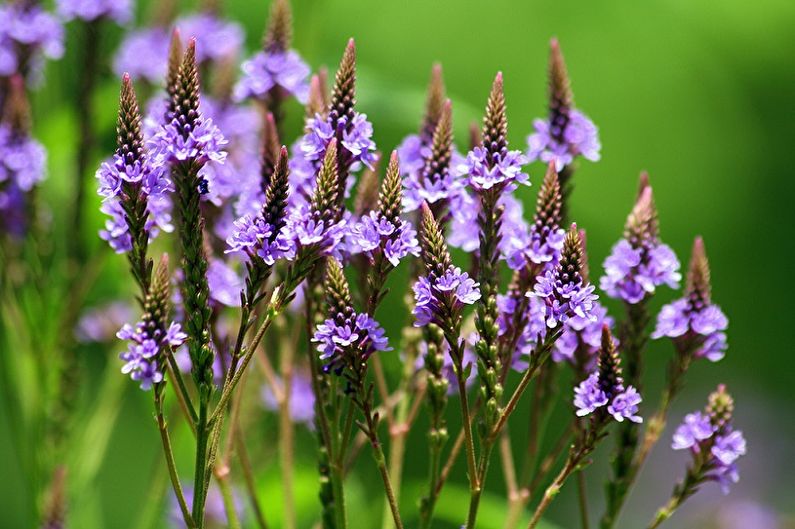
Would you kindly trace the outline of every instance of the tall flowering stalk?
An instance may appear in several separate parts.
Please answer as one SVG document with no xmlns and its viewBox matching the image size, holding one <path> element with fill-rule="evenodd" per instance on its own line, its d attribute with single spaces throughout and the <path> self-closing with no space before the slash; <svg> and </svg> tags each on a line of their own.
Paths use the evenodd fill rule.
<svg viewBox="0 0 795 529">
<path fill-rule="evenodd" d="M 582 113 L 574 107 L 573 97 L 568 72 L 558 40 L 553 38 L 550 43 L 550 50 L 548 71 L 549 111 L 547 120 L 538 119 L 533 122 L 534 133 L 527 137 L 528 148 L 527 156 L 530 161 L 537 160 L 554 163 L 559 176 L 562 193 L 562 216 L 565 221 L 568 217 L 568 199 L 573 187 L 571 181 L 574 171 L 575 158 L 581 156 L 592 161 L 599 161 L 601 147 L 596 126 Z"/>
<path fill-rule="evenodd" d="M 724 494 L 728 493 L 730 485 L 738 481 L 739 477 L 735 462 L 746 453 L 746 442 L 741 431 L 734 429 L 732 422 L 734 402 L 723 385 L 719 385 L 716 391 L 710 395 L 707 407 L 704 413 L 698 411 L 687 415 L 673 436 L 672 449 L 677 450 L 688 450 L 693 458 L 683 480 L 675 486 L 672 496 L 668 503 L 659 509 L 648 527 L 654 529 L 670 517 L 688 498 L 697 493 L 701 485 L 712 480 L 720 485 Z"/>
<path fill-rule="evenodd" d="M 614 245 L 611 253 L 604 262 L 605 274 L 601 279 L 600 286 L 610 296 L 624 301 L 626 317 L 622 327 L 621 340 L 627 367 L 627 380 L 636 387 L 641 387 L 642 357 L 649 335 L 647 329 L 649 323 L 648 302 L 659 286 L 666 285 L 676 288 L 681 278 L 679 261 L 671 248 L 660 242 L 658 216 L 647 174 L 643 173 L 640 179 L 638 198 L 627 220 L 623 239 Z M 608 503 L 601 527 L 611 527 L 628 491 L 633 458 L 638 444 L 637 430 L 624 426 L 620 435 L 613 464 L 613 477 L 607 486 Z"/>
</svg>

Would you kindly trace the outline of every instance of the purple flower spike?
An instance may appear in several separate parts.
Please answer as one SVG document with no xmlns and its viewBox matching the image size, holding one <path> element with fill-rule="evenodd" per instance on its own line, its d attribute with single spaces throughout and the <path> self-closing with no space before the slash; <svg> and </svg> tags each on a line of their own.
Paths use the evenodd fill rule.
<svg viewBox="0 0 795 529">
<path fill-rule="evenodd" d="M 714 362 L 723 358 L 727 347 L 725 332 L 728 326 L 728 319 L 718 306 L 711 302 L 710 274 L 708 262 L 702 238 L 695 239 L 688 275 L 688 279 L 684 297 L 664 306 L 658 316 L 655 330 L 652 334 L 652 338 L 656 339 L 666 336 L 672 338 L 683 351 L 691 351 L 697 358 L 705 358 Z"/>
<path fill-rule="evenodd" d="M 601 279 L 600 286 L 610 297 L 621 299 L 630 304 L 639 303 L 655 292 L 657 287 L 665 284 L 672 288 L 677 288 L 682 275 L 679 272 L 680 264 L 673 251 L 666 245 L 659 242 L 657 215 L 652 196 L 652 190 L 644 173 L 641 177 L 641 190 L 637 201 L 627 220 L 624 237 L 613 248 L 611 253 L 604 262 L 605 274 Z"/>
<path fill-rule="evenodd" d="M 672 448 L 675 450 L 690 449 L 698 450 L 700 442 L 710 438 L 714 432 L 714 428 L 710 421 L 710 418 L 699 411 L 686 415 L 682 424 L 678 427 L 673 436 Z"/>
<path fill-rule="evenodd" d="M 592 321 L 597 318 L 593 315 L 594 303 L 599 297 L 593 293 L 595 286 L 583 282 L 580 272 L 582 268 L 582 250 L 578 231 L 574 224 L 566 236 L 560 262 L 554 269 L 547 270 L 543 276 L 539 276 L 534 291 L 527 293 L 528 297 L 535 297 L 544 301 L 546 310 L 545 319 L 548 327 L 552 329 L 576 316 Z"/>
<path fill-rule="evenodd" d="M 31 2 L 10 2 L 0 6 L 0 20 L 4 21 L 0 27 L 0 76 L 9 77 L 16 73 L 22 74 L 25 79 L 29 81 L 31 65 L 35 69 L 42 56 L 52 59 L 58 59 L 63 55 L 64 47 L 63 43 L 64 37 L 63 28 L 60 21 Z M 25 56 L 33 60 L 29 63 L 24 63 Z"/>
</svg>

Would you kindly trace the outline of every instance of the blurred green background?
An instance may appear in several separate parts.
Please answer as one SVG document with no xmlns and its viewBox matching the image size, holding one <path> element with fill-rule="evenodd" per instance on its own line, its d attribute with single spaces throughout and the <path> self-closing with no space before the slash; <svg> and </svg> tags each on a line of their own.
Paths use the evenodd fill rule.
<svg viewBox="0 0 795 529">
<path fill-rule="evenodd" d="M 712 266 L 714 297 L 731 319 L 729 355 L 719 364 L 694 364 L 671 421 L 700 406 L 718 381 L 726 382 L 737 399 L 737 423 L 746 433 L 750 454 L 740 462 L 741 481 L 727 498 L 711 485 L 689 503 L 668 527 L 731 527 L 716 514 L 756 503 L 782 514 L 795 512 L 795 414 L 792 287 L 795 180 L 791 159 L 795 145 L 795 3 L 790 0 L 699 2 L 671 0 L 577 2 L 573 1 L 294 0 L 295 46 L 314 68 L 326 64 L 333 73 L 348 36 L 356 37 L 359 63 L 358 105 L 373 121 L 378 148 L 387 152 L 418 127 L 431 64 L 441 61 L 449 95 L 453 99 L 456 139 L 463 150 L 469 123 L 480 118 L 494 72 L 504 71 L 512 145 L 522 149 L 533 118 L 545 115 L 546 65 L 549 37 L 559 37 L 569 68 L 577 105 L 600 127 L 603 160 L 579 166 L 571 209 L 573 218 L 586 229 L 593 276 L 619 235 L 636 191 L 639 170 L 648 169 L 660 212 L 662 237 L 686 262 L 693 236 L 703 234 Z M 99 477 L 72 507 L 73 529 L 161 527 L 163 518 L 154 512 L 155 526 L 140 516 L 166 490 L 149 485 L 160 456 L 149 397 L 124 380 L 117 388 L 123 405 L 112 426 L 108 451 L 98 457 Z M 76 125 L 72 101 L 81 70 L 73 48 L 74 28 L 69 28 L 66 58 L 47 67 L 45 81 L 34 97 L 35 132 L 50 151 L 48 180 L 43 184 L 43 201 L 53 209 L 55 246 L 68 237 L 57 222 L 66 212 L 58 205 L 70 200 Z M 642 527 L 684 470 L 686 456 L 669 451 L 667 433 L 642 475 L 620 527 Z M 31 528 L 30 503 L 21 484 L 22 470 L 8 440 L 14 425 L 4 418 L 0 424 L 0 528 Z M 379 527 L 382 505 L 372 491 L 378 479 L 366 456 L 350 485 L 353 529 Z M 96 162 L 113 150 L 117 83 L 106 63 L 96 101 L 102 151 L 96 153 Z M 312 520 L 317 508 L 312 435 L 300 432 L 298 487 L 302 521 Z M 246 28 L 248 49 L 258 47 L 268 8 L 266 0 L 226 0 L 223 11 Z M 409 511 L 425 481 L 425 435 L 421 429 L 411 435 L 403 503 Z M 122 258 L 104 253 L 106 270 L 89 295 L 92 304 L 130 293 Z M 84 378 L 83 400 L 89 402 L 103 380 L 104 369 L 118 369 L 114 348 L 82 348 L 81 359 L 95 378 Z M 461 514 L 465 481 L 459 468 L 440 505 L 440 527 L 452 527 Z M 648 349 L 648 399 L 654 402 L 671 349 L 668 343 L 655 343 Z M 483 506 L 482 527 L 498 527 L 503 511 L 500 471 L 494 470 Z M 105 251 L 95 234 L 102 222 L 91 179 L 85 238 L 93 252 Z M 576 527 L 573 490 L 566 490 L 548 515 L 560 527 Z M 281 505 L 275 468 L 262 480 L 265 510 L 278 523 Z M 588 471 L 593 515 L 601 513 L 601 463 Z M 275 419 L 258 425 L 253 433 L 262 436 L 261 454 L 271 452 Z M 387 309 L 381 314 L 390 335 L 396 335 L 403 319 L 396 301 L 391 321 Z M 124 30 L 106 27 L 107 54 L 114 50 Z M 663 289 L 653 302 L 655 308 L 675 297 L 677 293 Z M 539 183 L 543 168 L 534 165 L 530 178 Z M 87 443 L 100 434 L 86 428 Z M 529 207 L 536 188 L 525 194 Z"/>
</svg>

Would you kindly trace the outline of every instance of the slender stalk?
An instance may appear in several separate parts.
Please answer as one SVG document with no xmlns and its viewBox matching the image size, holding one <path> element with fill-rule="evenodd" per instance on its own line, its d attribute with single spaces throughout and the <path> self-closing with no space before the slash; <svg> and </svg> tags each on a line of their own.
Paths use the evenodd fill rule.
<svg viewBox="0 0 795 529">
<path fill-rule="evenodd" d="M 282 394 L 279 400 L 279 442 L 284 500 L 284 529 L 296 529 L 296 516 L 293 489 L 293 468 L 294 464 L 293 441 L 293 424 L 290 412 L 290 405 L 293 365 L 293 349 L 289 344 L 281 350 L 280 368 L 282 379 Z"/>
<path fill-rule="evenodd" d="M 244 480 L 247 491 L 256 522 L 259 529 L 268 529 L 261 506 L 257 498 L 256 484 L 253 473 L 251 463 L 245 443 L 239 434 L 236 438 L 236 450 L 238 457 L 240 466 L 243 472 Z"/>
<path fill-rule="evenodd" d="M 191 529 L 199 527 L 195 522 L 185 500 L 180 481 L 178 475 L 167 425 L 163 412 L 163 405 L 162 384 L 157 384 L 154 390 L 154 399 L 156 419 L 162 442 L 168 470 L 174 492 L 184 520 L 187 527 Z"/>
<path fill-rule="evenodd" d="M 221 493 L 227 518 L 229 529 L 241 529 L 241 525 L 238 517 L 234 499 L 230 483 L 229 482 L 229 470 L 226 466 L 215 473 L 217 483 Z"/>
<path fill-rule="evenodd" d="M 587 492 L 584 471 L 577 471 L 578 497 L 578 503 L 581 519 L 581 529 L 589 529 L 589 523 L 587 501 Z"/>
<path fill-rule="evenodd" d="M 208 399 L 200 396 L 198 418 L 197 422 L 196 453 L 194 469 L 194 492 L 192 510 L 193 517 L 196 522 L 196 528 L 201 529 L 204 527 L 204 476 L 207 468 L 206 464 L 208 441 L 209 443 L 207 414 L 208 410 Z"/>
</svg>

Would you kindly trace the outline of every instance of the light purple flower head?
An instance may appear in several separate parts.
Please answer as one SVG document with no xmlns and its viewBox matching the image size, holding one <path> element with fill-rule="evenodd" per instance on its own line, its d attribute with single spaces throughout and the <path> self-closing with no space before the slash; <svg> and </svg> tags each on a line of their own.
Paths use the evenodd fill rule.
<svg viewBox="0 0 795 529">
<path fill-rule="evenodd" d="M 474 304 L 481 296 L 478 283 L 459 268 L 451 265 L 442 276 L 436 277 L 435 275 L 421 276 L 413 286 L 415 301 L 413 312 L 416 319 L 414 325 L 419 328 L 430 323 L 442 324 L 450 313 L 460 313 L 464 306 Z"/>
<path fill-rule="evenodd" d="M 393 266 L 397 266 L 402 259 L 409 255 L 419 256 L 419 245 L 416 231 L 409 221 L 398 219 L 397 225 L 391 222 L 381 213 L 373 211 L 367 215 L 363 215 L 358 223 L 353 225 L 349 237 L 352 241 L 353 245 L 372 258 L 375 250 L 380 248 L 386 258 Z"/>
<path fill-rule="evenodd" d="M 170 37 L 169 33 L 165 28 L 156 27 L 152 28 L 144 28 L 128 32 L 117 50 L 113 60 L 113 70 L 119 76 L 127 73 L 134 79 L 143 79 L 153 84 L 160 83 L 165 79 L 167 68 L 167 60 Z"/>
<path fill-rule="evenodd" d="M 726 331 L 728 327 L 728 319 L 718 306 L 711 302 L 711 293 L 708 263 L 702 239 L 697 237 L 694 245 L 684 297 L 664 306 L 660 311 L 652 338 L 656 339 L 666 336 L 672 338 L 680 349 L 692 352 L 695 357 L 707 359 L 714 362 L 722 359 L 727 348 Z"/>
<path fill-rule="evenodd" d="M 120 357 L 125 363 L 121 370 L 123 374 L 129 374 L 132 379 L 139 382 L 141 389 L 148 390 L 155 384 L 160 383 L 163 379 L 160 363 L 163 348 L 168 347 L 175 348 L 183 344 L 187 340 L 187 335 L 181 331 L 180 324 L 172 322 L 166 331 L 152 328 L 144 322 L 140 322 L 134 327 L 126 323 L 117 334 L 117 338 L 130 341 L 127 351 L 121 353 Z"/>
<path fill-rule="evenodd" d="M 577 110 L 572 110 L 569 115 L 569 120 L 563 132 L 562 140 L 555 139 L 551 133 L 549 120 L 536 119 L 533 123 L 534 131 L 527 139 L 528 149 L 526 153 L 529 162 L 539 160 L 545 163 L 554 162 L 557 171 L 561 171 L 566 166 L 571 164 L 577 156 L 581 156 L 591 161 L 599 161 L 601 146 L 598 135 L 598 130 L 591 120 Z"/>
<path fill-rule="evenodd" d="M 305 104 L 308 98 L 310 69 L 295 50 L 271 52 L 267 51 L 261 51 L 242 64 L 242 76 L 234 90 L 235 99 L 239 101 L 249 98 L 264 99 L 274 88 L 278 88 L 295 97 L 300 103 Z"/>
<path fill-rule="evenodd" d="M 559 264 L 538 277 L 534 290 L 528 293 L 528 297 L 536 297 L 544 301 L 546 312 L 545 317 L 547 325 L 550 329 L 555 328 L 560 324 L 564 324 L 574 316 L 593 321 L 597 318 L 593 314 L 594 304 L 598 297 L 594 292 L 594 286 L 584 282 L 581 275 L 582 263 L 582 251 L 579 233 L 574 224 L 566 236 Z"/>
<path fill-rule="evenodd" d="M 657 287 L 665 284 L 672 288 L 677 288 L 681 277 L 679 270 L 680 264 L 671 248 L 659 241 L 658 234 L 657 212 L 653 202 L 652 189 L 648 184 L 647 177 L 643 174 L 640 194 L 634 207 L 628 218 L 625 230 L 625 237 L 614 246 L 611 253 L 604 262 L 605 274 L 601 279 L 600 286 L 610 297 L 621 299 L 630 304 L 639 303 L 655 292 Z"/>
<path fill-rule="evenodd" d="M 476 147 L 467 154 L 466 161 L 457 168 L 458 174 L 466 176 L 468 185 L 478 192 L 483 192 L 499 186 L 508 190 L 515 188 L 515 184 L 529 184 L 529 176 L 522 171 L 522 166 L 527 163 L 526 157 L 519 151 L 506 151 L 504 155 L 499 153 L 493 155 L 483 147 Z"/>
<path fill-rule="evenodd" d="M 346 114 L 338 118 L 336 128 L 330 119 L 317 114 L 307 122 L 307 132 L 301 141 L 301 150 L 305 159 L 316 165 L 322 161 L 329 143 L 335 137 L 341 137 L 338 147 L 349 156 L 352 164 L 360 163 L 372 169 L 376 158 L 375 151 L 376 145 L 372 139 L 373 129 L 365 114 L 354 112 L 349 124 Z"/>
<path fill-rule="evenodd" d="M 58 59 L 63 55 L 64 47 L 63 43 L 64 37 L 63 28 L 60 21 L 33 3 L 29 2 L 11 2 L 0 6 L 0 18 L 3 22 L 0 26 L 0 76 L 10 76 L 17 72 L 21 73 L 27 77 L 28 71 L 19 71 L 24 65 L 20 62 L 23 57 L 21 53 L 32 58 L 34 68 L 42 56 L 52 59 Z"/>
<path fill-rule="evenodd" d="M 199 64 L 207 61 L 220 61 L 232 59 L 238 56 L 244 41 L 244 33 L 242 28 L 239 24 L 218 18 L 215 14 L 208 13 L 198 13 L 178 19 L 174 25 L 186 38 L 195 38 L 197 42 L 196 53 L 196 59 Z M 168 59 L 166 54 L 164 60 Z"/>
<path fill-rule="evenodd" d="M 4 123 L 0 125 L 0 216 L 0 229 L 18 236 L 24 234 L 26 228 L 27 204 L 27 196 L 32 189 L 46 177 L 46 152 L 42 146 L 25 132 L 15 129 Z"/>
<path fill-rule="evenodd" d="M 336 315 L 318 326 L 311 341 L 318 343 L 317 350 L 321 353 L 320 358 L 324 363 L 324 372 L 334 372 L 339 375 L 347 364 L 346 357 L 353 355 L 366 361 L 373 352 L 391 350 L 383 329 L 378 322 L 365 313 L 358 314 L 352 311 L 347 315 Z"/>
<path fill-rule="evenodd" d="M 57 9 L 59 14 L 66 20 L 79 19 L 87 21 L 92 21 L 102 18 L 107 18 L 112 20 L 119 24 L 124 24 L 129 21 L 132 15 L 132 6 L 130 0 L 57 0 Z"/>
<path fill-rule="evenodd" d="M 708 416 L 699 411 L 685 415 L 683 423 L 678 427 L 673 436 L 672 448 L 675 450 L 690 449 L 698 451 L 700 442 L 710 438 L 714 432 L 714 428 Z"/>
</svg>

